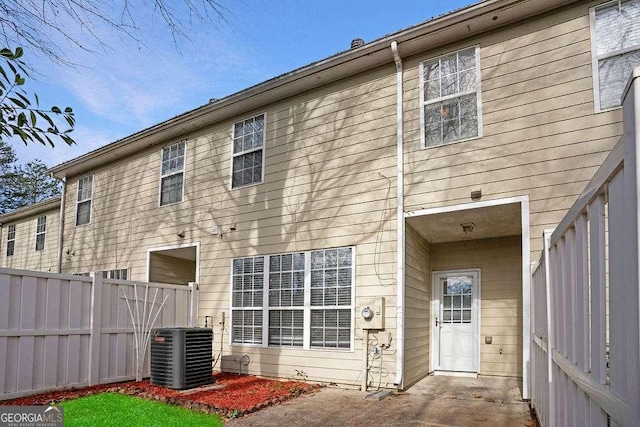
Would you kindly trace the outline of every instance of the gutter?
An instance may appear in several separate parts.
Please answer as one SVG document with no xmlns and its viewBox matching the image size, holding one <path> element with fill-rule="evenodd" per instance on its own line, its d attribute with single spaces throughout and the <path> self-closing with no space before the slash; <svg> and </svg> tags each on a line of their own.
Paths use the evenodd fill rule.
<svg viewBox="0 0 640 427">
<path fill-rule="evenodd" d="M 67 181 L 66 177 L 64 177 L 58 180 L 62 182 L 62 190 L 60 206 L 59 225 L 58 236 L 57 259 L 57 273 L 60 274 L 62 269 L 63 244 L 64 224 L 64 217 L 66 201 L 66 189 Z"/>
<path fill-rule="evenodd" d="M 397 255 L 397 280 L 396 325 L 397 350 L 396 357 L 396 377 L 394 384 L 398 389 L 403 390 L 404 352 L 404 310 L 405 288 L 404 266 L 405 260 L 404 193 L 404 161 L 403 138 L 403 69 L 402 60 L 399 55 L 397 42 L 395 40 L 391 42 L 391 49 L 396 68 L 397 146 Z"/>
</svg>

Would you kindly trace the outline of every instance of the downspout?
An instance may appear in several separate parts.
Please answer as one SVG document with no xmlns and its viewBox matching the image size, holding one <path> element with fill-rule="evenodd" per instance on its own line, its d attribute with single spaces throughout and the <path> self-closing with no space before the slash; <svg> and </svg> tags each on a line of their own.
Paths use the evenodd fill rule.
<svg viewBox="0 0 640 427">
<path fill-rule="evenodd" d="M 396 358 L 396 377 L 394 384 L 399 390 L 403 389 L 404 355 L 404 309 L 405 287 L 404 267 L 405 259 L 404 194 L 404 161 L 403 138 L 403 65 L 398 50 L 398 46 L 396 41 L 392 41 L 391 45 L 391 49 L 396 68 L 397 146 L 397 262 L 397 284 L 396 321 L 397 349 Z"/>
<path fill-rule="evenodd" d="M 66 197 L 66 189 L 67 181 L 66 177 L 64 177 L 58 180 L 62 182 L 62 192 L 61 196 L 59 226 L 58 237 L 57 260 L 57 273 L 60 274 L 62 269 L 63 244 L 64 222 L 65 205 Z"/>
</svg>

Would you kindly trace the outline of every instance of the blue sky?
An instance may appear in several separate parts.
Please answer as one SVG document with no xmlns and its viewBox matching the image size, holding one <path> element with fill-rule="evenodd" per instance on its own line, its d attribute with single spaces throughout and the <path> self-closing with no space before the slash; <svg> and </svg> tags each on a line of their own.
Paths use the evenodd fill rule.
<svg viewBox="0 0 640 427">
<path fill-rule="evenodd" d="M 70 47 L 65 52 L 71 60 L 83 66 L 75 69 L 61 66 L 25 53 L 39 73 L 36 81 L 30 81 L 27 90 L 38 93 L 42 106 L 73 107 L 77 122 L 73 135 L 77 145 L 68 148 L 61 141 L 54 149 L 31 143 L 28 147 L 13 141 L 20 163 L 39 158 L 53 166 L 204 104 L 212 98 L 221 98 L 253 85 L 349 48 L 351 40 L 359 37 L 368 42 L 471 3 L 467 0 L 434 1 L 400 0 L 389 2 L 358 0 L 287 1 L 281 0 L 259 1 L 221 0 L 228 10 L 225 15 L 229 23 L 220 22 L 216 27 L 193 26 L 189 40 L 180 40 L 178 53 L 170 34 L 158 17 L 149 16 L 149 12 L 137 11 L 137 23 L 143 28 L 138 35 L 142 44 L 125 39 L 108 28 L 93 28 L 109 47 L 94 46 L 93 54 Z M 88 40 L 86 34 L 70 28 L 81 39 Z"/>
</svg>

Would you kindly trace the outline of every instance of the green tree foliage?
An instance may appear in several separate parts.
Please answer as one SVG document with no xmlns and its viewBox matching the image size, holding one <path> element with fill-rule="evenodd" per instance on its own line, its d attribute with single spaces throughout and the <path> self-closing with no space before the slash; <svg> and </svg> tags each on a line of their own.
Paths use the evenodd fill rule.
<svg viewBox="0 0 640 427">
<path fill-rule="evenodd" d="M 43 201 L 53 197 L 59 196 L 61 192 L 59 183 L 54 179 L 49 176 L 46 172 L 48 168 L 42 160 L 36 160 L 29 162 L 24 165 L 18 165 L 16 156 L 11 146 L 0 140 L 0 214 L 8 212 L 29 205 Z"/>
<path fill-rule="evenodd" d="M 28 75 L 25 63 L 20 59 L 23 54 L 22 48 L 18 47 L 14 52 L 6 48 L 0 50 L 0 58 L 5 62 L 0 64 L 0 140 L 7 140 L 18 137 L 25 145 L 29 142 L 38 142 L 44 145 L 55 146 L 53 139 L 58 138 L 70 145 L 75 142 L 69 134 L 74 129 L 75 121 L 72 108 L 67 107 L 63 110 L 56 106 L 46 109 L 40 108 L 37 94 L 33 94 L 33 101 L 29 98 L 27 93 L 24 89 L 25 79 Z M 62 130 L 58 127 L 55 119 L 61 119 L 67 129 Z"/>
</svg>

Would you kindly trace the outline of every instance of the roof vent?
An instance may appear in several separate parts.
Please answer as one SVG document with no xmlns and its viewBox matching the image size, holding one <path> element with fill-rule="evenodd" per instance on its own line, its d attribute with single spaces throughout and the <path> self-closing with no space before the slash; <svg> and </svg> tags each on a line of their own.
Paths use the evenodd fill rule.
<svg viewBox="0 0 640 427">
<path fill-rule="evenodd" d="M 355 49 L 365 45 L 365 44 L 364 40 L 360 38 L 355 38 L 357 39 L 353 39 L 351 43 L 351 49 Z"/>
</svg>

